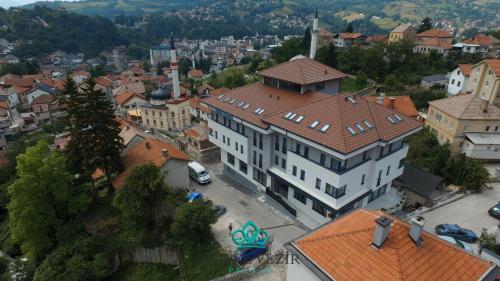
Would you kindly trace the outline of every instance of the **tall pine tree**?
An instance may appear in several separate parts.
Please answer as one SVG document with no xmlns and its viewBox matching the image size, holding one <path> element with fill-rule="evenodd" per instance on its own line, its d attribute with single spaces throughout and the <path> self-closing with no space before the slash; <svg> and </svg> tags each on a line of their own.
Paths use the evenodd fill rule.
<svg viewBox="0 0 500 281">
<path fill-rule="evenodd" d="M 120 153 L 123 146 L 121 137 L 119 135 L 120 130 L 119 124 L 115 118 L 111 102 L 104 92 L 94 89 L 95 85 L 95 81 L 91 78 L 80 91 L 72 89 L 71 84 L 75 85 L 68 80 L 67 90 L 71 93 L 68 99 L 68 119 L 70 127 L 71 139 L 67 145 L 68 165 L 75 173 L 81 173 L 85 178 L 89 177 L 99 168 L 109 181 L 112 174 L 119 171 L 121 167 Z"/>
<path fill-rule="evenodd" d="M 424 32 L 428 30 L 432 29 L 433 26 L 432 21 L 429 17 L 425 17 L 422 21 L 421 24 L 418 29 L 417 32 L 418 33 Z"/>
<path fill-rule="evenodd" d="M 353 26 L 351 22 L 349 22 L 345 30 L 346 33 L 353 33 L 354 31 Z"/>
</svg>

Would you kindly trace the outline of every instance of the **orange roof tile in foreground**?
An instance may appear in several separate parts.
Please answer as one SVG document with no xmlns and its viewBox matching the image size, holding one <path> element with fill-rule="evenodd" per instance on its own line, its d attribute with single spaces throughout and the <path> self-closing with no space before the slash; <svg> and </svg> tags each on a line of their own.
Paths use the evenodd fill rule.
<svg viewBox="0 0 500 281">
<path fill-rule="evenodd" d="M 259 72 L 260 75 L 276 79 L 290 82 L 301 85 L 306 85 L 329 80 L 346 78 L 347 75 L 338 70 L 325 65 L 315 60 L 307 58 L 298 58 L 266 69 Z"/>
<path fill-rule="evenodd" d="M 410 97 L 411 96 L 389 96 L 384 98 L 383 105 L 387 107 L 391 108 L 398 112 L 411 117 L 415 117 L 419 116 L 419 114 L 413 102 Z M 377 102 L 378 97 L 374 96 L 367 96 L 363 98 L 373 102 Z M 390 100 L 393 99 L 393 102 Z"/>
<path fill-rule="evenodd" d="M 188 161 L 191 159 L 172 145 L 155 139 L 146 139 L 135 146 L 121 159 L 125 170 L 112 180 L 112 184 L 115 189 L 118 189 L 122 187 L 125 179 L 136 166 L 149 162 L 161 168 L 168 160 L 173 159 Z M 162 150 L 167 148 L 168 152 L 168 157 L 164 158 Z"/>
<path fill-rule="evenodd" d="M 375 220 L 383 214 L 382 212 L 359 209 L 317 229 L 295 241 L 290 242 L 286 247 L 299 253 L 300 259 L 307 259 L 313 271 L 318 271 L 326 277 L 336 281 L 351 280 L 445 280 L 462 281 L 477 280 L 490 271 L 493 266 L 478 257 L 463 250 L 424 231 L 422 235 L 423 242 L 417 247 L 409 236 L 410 226 L 406 223 L 394 218 L 389 234 L 382 246 L 378 249 L 372 245 L 376 224 Z"/>
<path fill-rule="evenodd" d="M 471 73 L 472 67 L 473 65 L 471 64 L 460 64 L 458 65 L 464 76 L 470 76 L 470 71 Z"/>
<path fill-rule="evenodd" d="M 426 31 L 425 31 L 416 35 L 418 37 L 424 37 L 443 38 L 453 38 L 452 33 L 451 35 L 448 31 L 441 29 L 431 29 Z"/>
</svg>

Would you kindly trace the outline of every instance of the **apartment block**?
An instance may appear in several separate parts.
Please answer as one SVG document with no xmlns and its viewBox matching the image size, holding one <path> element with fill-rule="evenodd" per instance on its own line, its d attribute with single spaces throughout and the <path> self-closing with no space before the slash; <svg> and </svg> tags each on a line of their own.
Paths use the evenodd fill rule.
<svg viewBox="0 0 500 281">
<path fill-rule="evenodd" d="M 472 93 L 473 95 L 478 96 L 484 99 L 497 106 L 500 106 L 500 59 L 488 59 L 474 65 L 471 70 L 470 75 L 469 81 L 467 85 L 467 91 Z"/>
<path fill-rule="evenodd" d="M 288 62 L 262 71 L 263 82 L 257 82 L 205 100 L 212 113 L 208 123 L 210 130 L 209 140 L 220 147 L 224 170 L 227 175 L 252 188 L 265 193 L 280 203 L 293 215 L 310 227 L 316 227 L 352 209 L 363 207 L 390 191 L 392 180 L 401 175 L 408 147 L 403 141 L 406 137 L 421 129 L 421 123 L 380 104 L 349 94 L 339 94 L 341 80 L 347 76 L 343 73 L 308 58 L 298 57 Z"/>
</svg>

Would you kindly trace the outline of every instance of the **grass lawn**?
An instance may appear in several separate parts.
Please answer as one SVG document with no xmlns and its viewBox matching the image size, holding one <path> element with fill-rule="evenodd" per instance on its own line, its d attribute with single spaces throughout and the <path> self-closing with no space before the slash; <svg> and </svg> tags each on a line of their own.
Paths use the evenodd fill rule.
<svg viewBox="0 0 500 281">
<path fill-rule="evenodd" d="M 143 263 L 141 264 L 128 264 L 121 266 L 119 270 L 110 277 L 109 281 L 166 281 L 164 280 L 174 281 L 181 280 L 178 270 L 174 269 L 174 266 L 161 264 L 155 264 Z"/>
</svg>

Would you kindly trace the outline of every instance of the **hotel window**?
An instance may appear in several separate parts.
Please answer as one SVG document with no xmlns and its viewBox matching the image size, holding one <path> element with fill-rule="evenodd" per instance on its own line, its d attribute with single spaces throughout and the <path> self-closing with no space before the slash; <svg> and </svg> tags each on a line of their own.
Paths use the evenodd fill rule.
<svg viewBox="0 0 500 281">
<path fill-rule="evenodd" d="M 303 182 L 305 179 L 305 171 L 303 170 L 301 170 L 300 177 L 300 178 Z"/>
<path fill-rule="evenodd" d="M 326 157 L 324 154 L 321 154 L 320 157 L 320 163 L 321 165 L 325 165 Z"/>
<path fill-rule="evenodd" d="M 238 142 L 235 142 L 235 150 L 238 151 Z"/>
<path fill-rule="evenodd" d="M 317 178 L 316 181 L 315 187 L 318 189 L 321 189 L 321 179 Z"/>
<path fill-rule="evenodd" d="M 386 175 L 387 177 L 390 173 L 390 170 L 391 166 L 389 165 L 387 168 Z"/>
<path fill-rule="evenodd" d="M 307 158 L 308 158 L 309 154 L 309 149 L 306 145 L 304 148 L 304 157 Z"/>
<path fill-rule="evenodd" d="M 284 169 L 286 169 L 286 159 L 283 158 L 281 162 L 281 167 Z"/>
<path fill-rule="evenodd" d="M 326 217 L 327 213 L 325 208 L 324 208 L 322 204 L 317 201 L 314 200 L 313 202 L 312 209 L 323 216 Z"/>
<path fill-rule="evenodd" d="M 159 111 L 159 116 L 162 117 L 162 111 Z"/>
<path fill-rule="evenodd" d="M 227 143 L 229 147 L 231 144 L 229 136 L 227 139 L 228 141 L 228 143 Z"/>
<path fill-rule="evenodd" d="M 259 168 L 262 168 L 262 154 L 259 154 L 259 160 L 258 164 Z"/>
<path fill-rule="evenodd" d="M 307 200 L 306 194 L 303 192 L 299 190 L 294 190 L 294 198 L 296 199 L 304 204 L 306 204 Z"/>
<path fill-rule="evenodd" d="M 452 79 L 451 84 L 454 85 L 455 81 L 455 79 Z"/>
<path fill-rule="evenodd" d="M 489 131 L 490 127 L 491 126 L 486 126 L 485 131 Z"/>
<path fill-rule="evenodd" d="M 457 81 L 457 86 L 460 87 L 461 83 L 461 81 Z"/>
<path fill-rule="evenodd" d="M 381 181 L 382 170 L 380 170 L 378 175 L 377 182 L 376 186 L 378 187 L 380 185 Z"/>
<path fill-rule="evenodd" d="M 253 165 L 257 165 L 257 156 L 256 151 L 253 151 Z"/>
<path fill-rule="evenodd" d="M 301 146 L 300 143 L 296 143 L 296 147 L 295 152 L 300 155 Z"/>
<path fill-rule="evenodd" d="M 361 185 L 364 185 L 365 184 L 365 180 L 366 176 L 364 173 L 362 176 L 361 183 Z"/>
<path fill-rule="evenodd" d="M 279 165 L 279 158 L 276 154 L 275 156 L 275 162 L 274 160 L 275 164 L 275 165 Z"/>
<path fill-rule="evenodd" d="M 386 193 L 387 185 L 385 185 L 371 192 L 369 199 L 369 203 L 370 202 L 378 198 Z"/>
<path fill-rule="evenodd" d="M 292 175 L 295 176 L 297 175 L 297 168 L 294 164 L 294 166 L 292 166 Z"/>
<path fill-rule="evenodd" d="M 287 144 L 287 140 L 286 137 L 283 137 L 282 142 L 282 151 L 285 155 L 287 152 L 286 148 Z"/>
<path fill-rule="evenodd" d="M 163 127 L 164 127 L 164 125 L 163 121 L 160 121 L 160 126 Z"/>
<path fill-rule="evenodd" d="M 256 148 L 257 144 L 257 134 L 254 130 L 253 135 L 253 146 L 255 146 Z"/>
<path fill-rule="evenodd" d="M 266 181 L 267 175 L 261 171 L 256 168 L 254 168 L 253 171 L 253 179 L 260 183 L 260 184 L 265 185 L 266 185 Z"/>
<path fill-rule="evenodd" d="M 243 145 L 240 145 L 240 153 L 243 153 Z"/>
<path fill-rule="evenodd" d="M 261 134 L 259 134 L 259 149 L 263 149 L 263 135 Z"/>
<path fill-rule="evenodd" d="M 327 183 L 326 184 L 325 193 L 326 193 L 335 198 L 339 198 L 345 195 L 346 189 L 346 185 L 343 186 L 339 188 L 333 186 Z"/>
<path fill-rule="evenodd" d="M 223 135 L 223 143 L 225 143 L 225 135 Z"/>
<path fill-rule="evenodd" d="M 234 166 L 235 162 L 235 159 L 233 155 L 229 153 L 227 153 L 227 159 L 228 163 Z"/>
<path fill-rule="evenodd" d="M 218 133 L 219 132 L 215 131 L 215 138 L 218 139 Z"/>
<path fill-rule="evenodd" d="M 275 148 L 274 146 L 275 150 L 279 151 L 280 150 L 279 143 L 279 138 L 280 137 L 276 136 L 275 143 Z"/>
</svg>

